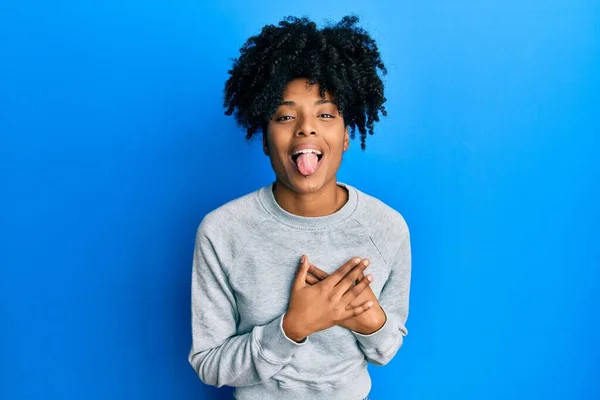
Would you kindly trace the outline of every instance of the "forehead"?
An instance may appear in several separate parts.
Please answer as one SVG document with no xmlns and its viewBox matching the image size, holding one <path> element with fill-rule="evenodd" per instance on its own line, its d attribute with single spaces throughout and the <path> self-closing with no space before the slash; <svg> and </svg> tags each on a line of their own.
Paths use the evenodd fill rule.
<svg viewBox="0 0 600 400">
<path fill-rule="evenodd" d="M 313 84 L 309 84 L 309 80 L 304 78 L 299 78 L 291 81 L 287 84 L 283 91 L 282 96 L 284 101 L 289 100 L 296 100 L 305 99 L 311 101 L 315 101 L 325 99 L 332 99 L 329 93 L 325 91 L 325 96 L 323 99 L 320 95 L 320 87 L 318 83 Z"/>
</svg>

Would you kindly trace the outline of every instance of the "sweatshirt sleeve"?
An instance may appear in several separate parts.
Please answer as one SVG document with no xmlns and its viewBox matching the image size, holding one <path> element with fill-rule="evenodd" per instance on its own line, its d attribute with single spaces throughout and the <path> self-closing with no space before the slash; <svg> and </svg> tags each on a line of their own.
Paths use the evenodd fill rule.
<svg viewBox="0 0 600 400">
<path fill-rule="evenodd" d="M 396 254 L 386 262 L 391 265 L 391 272 L 379 296 L 379 303 L 386 315 L 386 322 L 378 331 L 365 335 L 353 331 L 361 349 L 365 355 L 368 361 L 376 365 L 385 365 L 390 362 L 403 343 L 403 337 L 407 335 L 408 331 L 405 326 L 408 314 L 411 268 L 410 240 L 408 230 L 405 225 L 405 230 Z"/>
<path fill-rule="evenodd" d="M 191 293 L 192 345 L 189 355 L 189 362 L 204 383 L 219 387 L 224 385 L 233 386 L 248 386 L 268 380 L 290 361 L 294 354 L 309 338 L 299 343 L 287 338 L 282 328 L 283 315 L 264 325 L 255 327 L 249 332 L 240 335 L 236 334 L 236 322 L 239 318 L 234 293 L 228 282 L 228 277 L 211 241 L 203 230 L 201 225 L 197 235 L 194 253 Z"/>
</svg>

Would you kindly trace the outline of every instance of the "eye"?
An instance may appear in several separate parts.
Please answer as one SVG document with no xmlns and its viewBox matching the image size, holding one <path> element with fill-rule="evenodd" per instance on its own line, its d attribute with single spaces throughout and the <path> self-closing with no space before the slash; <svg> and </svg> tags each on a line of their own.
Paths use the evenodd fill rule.
<svg viewBox="0 0 600 400">
<path fill-rule="evenodd" d="M 293 119 L 293 117 L 288 115 L 284 115 L 284 116 L 277 117 L 276 116 L 275 121 L 280 122 L 287 121 Z"/>
<path fill-rule="evenodd" d="M 329 114 L 321 114 L 318 116 L 326 119 L 335 118 L 333 115 Z"/>
</svg>

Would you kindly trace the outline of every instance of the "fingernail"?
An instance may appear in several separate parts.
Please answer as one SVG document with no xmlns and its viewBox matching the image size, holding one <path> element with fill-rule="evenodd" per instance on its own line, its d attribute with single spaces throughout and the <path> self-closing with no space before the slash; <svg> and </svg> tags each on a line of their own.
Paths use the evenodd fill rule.
<svg viewBox="0 0 600 400">
<path fill-rule="evenodd" d="M 368 266 L 370 262 L 368 261 L 370 260 L 364 260 L 363 263 L 365 266 Z"/>
<path fill-rule="evenodd" d="M 353 258 L 353 263 L 356 264 L 358 264 L 360 262 L 360 258 L 355 258 L 354 260 Z"/>
<path fill-rule="evenodd" d="M 373 281 L 373 277 L 372 275 L 368 275 L 367 278 L 368 281 L 371 282 Z"/>
<path fill-rule="evenodd" d="M 371 300 L 367 305 L 368 307 L 372 307 L 373 306 L 373 302 Z"/>
</svg>

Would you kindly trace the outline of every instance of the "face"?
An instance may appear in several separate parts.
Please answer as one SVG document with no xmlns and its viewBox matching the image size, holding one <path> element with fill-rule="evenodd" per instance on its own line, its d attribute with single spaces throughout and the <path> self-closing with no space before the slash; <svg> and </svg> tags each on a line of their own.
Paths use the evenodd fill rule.
<svg viewBox="0 0 600 400">
<path fill-rule="evenodd" d="M 289 83 L 284 90 L 281 104 L 269 121 L 266 135 L 263 139 L 264 153 L 268 155 L 278 180 L 294 192 L 302 193 L 315 192 L 328 185 L 336 185 L 336 174 L 342 159 L 342 155 L 348 148 L 349 143 L 348 132 L 345 127 L 343 118 L 340 114 L 329 93 L 325 92 L 325 98 L 320 97 L 318 83 L 310 86 L 306 79 L 295 79 Z"/>
</svg>

